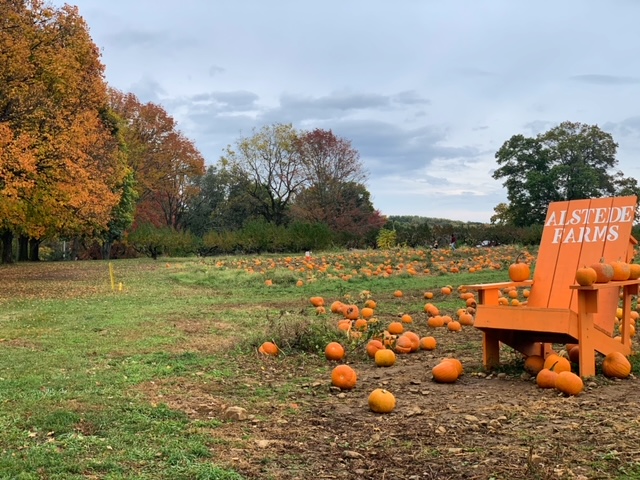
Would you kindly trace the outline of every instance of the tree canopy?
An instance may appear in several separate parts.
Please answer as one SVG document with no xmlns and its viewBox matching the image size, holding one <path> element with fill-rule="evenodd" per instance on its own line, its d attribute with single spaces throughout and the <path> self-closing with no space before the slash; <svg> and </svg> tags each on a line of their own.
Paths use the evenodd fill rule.
<svg viewBox="0 0 640 480">
<path fill-rule="evenodd" d="M 504 179 L 508 202 L 497 205 L 491 222 L 519 226 L 525 226 L 544 223 L 548 203 L 555 201 L 602 197 L 606 196 L 638 194 L 640 190 L 636 180 L 614 170 L 617 165 L 616 153 L 618 147 L 611 134 L 603 131 L 596 125 L 568 122 L 563 123 L 535 137 L 526 137 L 520 134 L 513 136 L 505 142 L 495 155 L 499 167 L 493 174 L 494 179 Z"/>
<path fill-rule="evenodd" d="M 198 211 L 229 215 L 233 212 L 242 213 L 244 220 L 260 218 L 278 225 L 285 225 L 293 221 L 324 224 L 333 231 L 340 234 L 343 242 L 349 243 L 349 239 L 362 238 L 368 233 L 381 227 L 385 220 L 373 206 L 364 183 L 367 176 L 357 151 L 348 140 L 337 136 L 330 130 L 315 129 L 311 131 L 296 130 L 291 124 L 272 124 L 254 132 L 251 136 L 239 138 L 234 147 L 227 148 L 217 167 L 206 174 L 211 179 L 204 184 L 208 187 L 201 192 L 210 196 L 209 200 L 197 202 Z M 238 218 L 238 214 L 226 218 Z"/>
</svg>

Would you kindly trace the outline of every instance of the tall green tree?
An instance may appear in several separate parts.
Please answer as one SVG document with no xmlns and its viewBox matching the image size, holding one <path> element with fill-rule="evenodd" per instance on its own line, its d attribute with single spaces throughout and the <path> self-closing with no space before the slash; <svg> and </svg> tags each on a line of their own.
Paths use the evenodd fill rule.
<svg viewBox="0 0 640 480">
<path fill-rule="evenodd" d="M 612 171 L 617 165 L 616 152 L 618 147 L 611 134 L 603 131 L 598 126 L 569 122 L 565 122 L 533 138 L 520 135 L 515 135 L 505 142 L 495 155 L 499 168 L 494 171 L 493 178 L 504 180 L 503 184 L 507 190 L 508 205 L 500 204 L 496 209 L 495 221 L 520 226 L 543 224 L 548 204 L 554 201 L 593 198 L 614 195 L 638 194 L 640 190 L 635 179 L 625 177 L 621 171 Z"/>
<path fill-rule="evenodd" d="M 281 225 L 287 223 L 289 207 L 295 196 L 305 184 L 307 177 L 297 146 L 298 134 L 291 124 L 275 124 L 266 126 L 249 137 L 242 137 L 236 142 L 235 147 L 228 147 L 221 160 L 222 164 L 228 166 L 231 172 L 235 172 L 244 179 L 249 180 L 246 184 L 246 192 L 258 209 L 261 215 L 266 221 Z"/>
<path fill-rule="evenodd" d="M 209 166 L 204 176 L 197 180 L 198 195 L 193 197 L 187 211 L 185 224 L 186 228 L 195 235 L 201 237 L 210 231 L 231 231 L 241 229 L 246 222 L 260 217 L 257 206 L 253 198 L 246 193 L 252 188 L 250 180 L 237 172 L 233 172 L 223 165 Z"/>
</svg>

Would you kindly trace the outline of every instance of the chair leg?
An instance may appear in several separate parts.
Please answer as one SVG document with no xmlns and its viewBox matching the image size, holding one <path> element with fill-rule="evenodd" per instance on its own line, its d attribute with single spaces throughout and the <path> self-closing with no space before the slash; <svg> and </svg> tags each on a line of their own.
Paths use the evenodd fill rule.
<svg viewBox="0 0 640 480">
<path fill-rule="evenodd" d="M 485 369 L 490 370 L 494 368 L 499 366 L 500 362 L 499 351 L 500 353 L 499 341 L 498 337 L 495 333 L 491 332 L 484 332 L 483 337 L 483 364 Z"/>
<path fill-rule="evenodd" d="M 593 322 L 592 314 L 587 313 L 582 313 L 578 316 L 579 330 L 579 373 L 582 378 L 591 377 L 595 375 L 595 348 Z"/>
</svg>

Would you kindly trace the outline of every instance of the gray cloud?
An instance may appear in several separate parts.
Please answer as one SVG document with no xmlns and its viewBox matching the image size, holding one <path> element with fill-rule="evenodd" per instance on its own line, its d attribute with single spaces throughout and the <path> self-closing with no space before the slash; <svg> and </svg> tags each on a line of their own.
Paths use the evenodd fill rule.
<svg viewBox="0 0 640 480">
<path fill-rule="evenodd" d="M 208 73 L 210 77 L 213 77 L 217 75 L 223 73 L 227 70 L 226 69 L 217 65 L 213 65 L 209 68 Z"/>
<path fill-rule="evenodd" d="M 180 35 L 176 35 L 170 30 L 148 30 L 125 27 L 118 30 L 105 34 L 104 39 L 107 44 L 118 49 L 124 50 L 135 49 L 147 49 L 160 47 L 164 49 L 178 50 L 197 44 L 194 40 L 185 36 Z"/>
<path fill-rule="evenodd" d="M 132 29 L 124 28 L 104 36 L 107 43 L 115 47 L 125 49 L 140 47 L 149 47 L 155 45 L 159 42 L 163 42 L 167 34 L 159 31 L 145 31 L 137 29 Z"/>
<path fill-rule="evenodd" d="M 603 130 L 613 132 L 621 136 L 640 138 L 640 116 L 633 116 L 625 119 L 619 122 L 608 122 L 603 125 Z"/>
<path fill-rule="evenodd" d="M 428 167 L 435 159 L 456 159 L 476 156 L 480 153 L 476 148 L 463 146 L 457 147 L 445 146 L 446 134 L 440 127 L 426 126 L 415 128 L 405 128 L 389 122 L 368 120 L 343 120 L 336 123 L 333 129 L 336 134 L 351 140 L 352 144 L 360 153 L 370 170 L 372 175 L 387 175 L 393 172 L 402 172 L 407 175 Z M 454 161 L 451 168 L 455 167 Z"/>
<path fill-rule="evenodd" d="M 161 98 L 166 96 L 167 92 L 160 83 L 153 78 L 147 75 L 145 75 L 130 87 L 131 92 L 135 94 L 143 103 L 152 102 L 157 104 L 161 103 Z"/>
<path fill-rule="evenodd" d="M 615 75 L 593 74 L 584 74 L 582 75 L 575 75 L 570 77 L 570 79 L 577 82 L 598 85 L 631 85 L 640 84 L 640 78 L 636 77 L 621 76 Z"/>
<path fill-rule="evenodd" d="M 533 120 L 535 121 L 528 122 L 524 124 L 524 129 L 530 131 L 533 135 L 537 135 L 545 132 L 556 126 L 562 122 L 555 122 L 544 120 Z M 518 132 L 514 132 L 515 135 Z"/>
<path fill-rule="evenodd" d="M 392 96 L 391 100 L 396 103 L 410 105 L 427 105 L 431 103 L 429 99 L 425 98 L 418 92 L 414 90 L 401 92 Z"/>
<path fill-rule="evenodd" d="M 356 93 L 344 93 L 334 92 L 329 95 L 321 97 L 302 96 L 284 93 L 280 98 L 280 106 L 281 110 L 294 111 L 306 116 L 311 117 L 326 118 L 327 115 L 332 115 L 341 112 L 385 108 L 389 107 L 391 99 L 389 96 L 378 94 Z"/>
</svg>

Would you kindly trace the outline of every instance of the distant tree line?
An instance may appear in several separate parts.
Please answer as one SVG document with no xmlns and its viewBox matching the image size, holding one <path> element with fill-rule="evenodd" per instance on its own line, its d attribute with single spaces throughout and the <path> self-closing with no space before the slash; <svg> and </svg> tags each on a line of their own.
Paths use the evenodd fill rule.
<svg viewBox="0 0 640 480">
<path fill-rule="evenodd" d="M 345 140 L 326 130 L 301 131 L 285 124 L 268 125 L 230 146 L 216 164 L 206 168 L 204 159 L 191 141 L 178 130 L 176 122 L 159 104 L 141 102 L 135 95 L 108 88 L 98 50 L 76 6 L 52 7 L 42 0 L 0 2 L 0 185 L 0 258 L 3 263 L 40 259 L 40 245 L 62 245 L 67 258 L 105 258 L 145 253 L 154 256 L 167 251 L 206 252 L 314 248 L 330 245 L 353 247 L 372 244 L 385 219 L 373 206 L 365 185 L 366 175 L 357 151 Z"/>
<path fill-rule="evenodd" d="M 194 254 L 295 251 L 336 247 L 375 247 L 381 230 L 392 231 L 394 244 L 412 246 L 446 245 L 453 234 L 461 244 L 537 243 L 546 207 L 550 201 L 608 195 L 638 194 L 638 181 L 613 171 L 617 146 L 610 135 L 597 127 L 567 122 L 532 139 L 516 134 L 495 154 L 499 166 L 493 178 L 504 180 L 509 202 L 497 206 L 491 225 L 407 216 L 385 218 L 374 206 L 366 186 L 367 174 L 355 147 L 328 129 L 299 130 L 288 124 L 270 124 L 237 139 L 214 164 L 206 167 L 203 156 L 161 105 L 141 102 L 135 95 L 108 88 L 100 55 L 76 6 L 52 7 L 43 0 L 0 1 L 0 260 L 4 263 L 51 258 L 109 258 L 135 255 Z"/>
</svg>

